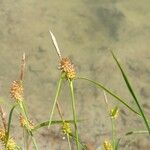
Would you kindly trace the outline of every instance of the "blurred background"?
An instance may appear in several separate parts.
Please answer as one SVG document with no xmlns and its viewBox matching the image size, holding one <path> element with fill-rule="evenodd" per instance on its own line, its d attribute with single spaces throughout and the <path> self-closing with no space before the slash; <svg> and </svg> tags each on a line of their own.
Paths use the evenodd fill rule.
<svg viewBox="0 0 150 150">
<path fill-rule="evenodd" d="M 70 57 L 75 64 L 78 76 L 86 77 L 93 79 L 102 83 L 116 93 L 127 100 L 129 104 L 136 107 L 128 91 L 120 73 L 111 55 L 110 50 L 114 51 L 126 71 L 144 109 L 146 114 L 150 118 L 150 50 L 150 0 L 145 0 L 141 1 L 137 0 L 128 0 L 124 1 L 114 0 L 68 0 L 64 1 L 60 0 L 56 1 L 48 0 L 0 0 L 0 92 L 0 100 L 5 110 L 9 110 L 6 104 L 11 102 L 9 92 L 11 82 L 19 77 L 21 58 L 24 51 L 26 54 L 26 67 L 24 83 L 25 89 L 25 97 L 31 119 L 36 123 L 49 119 L 49 110 L 51 109 L 56 89 L 56 86 L 60 73 L 58 69 L 58 57 L 53 46 L 48 30 L 51 29 L 57 39 L 62 55 Z M 86 82 L 78 79 L 75 83 L 76 100 L 79 119 L 86 119 L 79 124 L 81 139 L 90 147 L 89 150 L 103 150 L 103 141 L 106 139 L 111 139 L 111 125 L 104 100 L 103 91 L 97 89 Z M 110 96 L 108 94 L 108 100 L 111 108 L 118 104 L 120 110 L 120 114 L 117 120 L 117 136 L 122 138 L 120 144 L 120 150 L 147 150 L 150 146 L 150 139 L 148 135 L 124 136 L 126 132 L 134 130 L 145 130 L 145 126 L 140 119 Z M 49 130 L 45 129 L 41 130 L 36 136 L 41 150 L 46 150 L 50 149 L 57 150 L 64 150 L 68 149 L 67 140 L 63 140 L 63 136 L 59 127 L 53 127 Z M 59 100 L 61 104 L 66 118 L 71 119 L 72 117 L 70 95 L 68 88 L 67 82 L 64 82 Z M 19 143 L 22 136 L 22 130 L 16 127 L 19 126 L 17 118 L 13 126 L 12 124 L 12 134 L 14 130 L 15 138 Z M 53 119 L 60 119 L 56 111 Z"/>
</svg>

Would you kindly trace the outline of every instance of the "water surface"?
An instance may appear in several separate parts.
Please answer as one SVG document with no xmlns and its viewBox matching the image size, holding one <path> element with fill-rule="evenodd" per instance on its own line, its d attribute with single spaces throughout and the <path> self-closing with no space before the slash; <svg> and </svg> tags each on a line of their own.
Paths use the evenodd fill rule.
<svg viewBox="0 0 150 150">
<path fill-rule="evenodd" d="M 114 51 L 128 74 L 143 107 L 145 108 L 145 112 L 150 116 L 150 96 L 149 92 L 150 86 L 150 48 L 149 44 L 150 34 L 150 2 L 146 0 L 141 1 L 133 0 L 120 1 L 116 0 L 76 0 L 64 1 L 32 0 L 28 1 L 8 0 L 1 0 L 0 3 L 0 77 L 0 96 L 8 102 L 10 101 L 9 92 L 10 82 L 18 78 L 21 56 L 24 51 L 27 57 L 27 61 L 25 79 L 25 97 L 31 113 L 31 117 L 35 122 L 47 120 L 49 113 L 48 111 L 52 105 L 53 99 L 55 93 L 57 80 L 59 76 L 59 72 L 57 68 L 58 62 L 58 57 L 52 44 L 48 30 L 51 29 L 56 37 L 63 56 L 69 56 L 73 61 L 76 66 L 77 70 L 79 76 L 85 76 L 97 80 L 101 82 L 123 97 L 128 99 L 129 103 L 134 105 L 131 96 L 127 90 L 120 73 L 111 55 L 110 50 Z M 102 147 L 102 141 L 106 138 L 110 138 L 110 124 L 107 113 L 102 91 L 98 90 L 82 80 L 75 83 L 75 88 L 79 117 L 88 120 L 79 125 L 81 136 L 83 140 L 91 145 L 94 145 L 94 149 Z M 120 136 L 130 130 L 137 129 L 146 129 L 140 120 L 111 97 L 109 97 L 111 107 L 117 104 L 120 106 L 121 112 L 117 125 L 117 129 Z M 42 149 L 47 149 L 51 145 L 53 149 L 65 149 L 67 143 L 63 141 L 56 128 L 48 133 L 45 131 L 41 131 L 42 137 L 38 139 Z M 71 105 L 67 83 L 64 83 L 60 100 L 62 104 L 66 118 L 71 118 L 70 104 Z M 128 149 L 146 150 L 150 146 L 148 137 L 143 135 L 132 141 Z M 122 149 L 126 149 L 125 147 L 130 139 L 124 138 L 121 143 Z M 46 137 L 51 135 L 50 139 Z M 55 115 L 56 119 L 59 116 Z"/>
</svg>

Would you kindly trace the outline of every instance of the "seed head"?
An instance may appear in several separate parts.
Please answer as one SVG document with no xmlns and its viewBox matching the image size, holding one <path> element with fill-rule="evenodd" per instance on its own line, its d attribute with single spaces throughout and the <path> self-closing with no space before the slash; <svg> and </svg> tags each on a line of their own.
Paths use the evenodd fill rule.
<svg viewBox="0 0 150 150">
<path fill-rule="evenodd" d="M 104 149 L 107 150 L 113 150 L 111 143 L 109 141 L 105 140 L 103 144 L 104 145 Z"/>
<path fill-rule="evenodd" d="M 76 75 L 76 72 L 74 66 L 69 58 L 62 58 L 60 61 L 59 68 L 64 74 L 65 72 L 65 76 L 68 78 L 66 79 L 74 79 Z"/>
<path fill-rule="evenodd" d="M 116 119 L 118 116 L 119 112 L 119 108 L 117 106 L 115 107 L 112 109 L 111 108 L 110 114 L 111 118 Z"/>
<path fill-rule="evenodd" d="M 21 115 L 19 116 L 19 120 L 21 127 L 23 127 L 27 125 L 27 122 L 25 118 Z"/>
<path fill-rule="evenodd" d="M 0 129 L 0 140 L 5 148 L 6 147 L 6 150 L 17 150 L 18 147 L 13 139 L 13 138 L 9 138 L 8 141 L 7 141 L 7 135 L 6 135 L 6 132 L 3 129 Z M 7 144 L 7 147 L 6 147 L 6 144 Z M 7 142 L 7 143 L 6 143 Z"/>
<path fill-rule="evenodd" d="M 28 130 L 32 130 L 34 127 L 34 126 L 32 122 L 33 121 L 27 120 L 21 115 L 19 116 L 19 120 L 21 127 L 24 127 L 28 129 Z"/>
<path fill-rule="evenodd" d="M 5 131 L 2 129 L 0 129 L 0 140 L 3 141 L 5 140 Z"/>
<path fill-rule="evenodd" d="M 6 150 L 17 150 L 17 146 L 14 140 L 12 139 L 14 138 L 10 138 L 8 141 Z"/>
<path fill-rule="evenodd" d="M 63 133 L 66 135 L 68 135 L 72 133 L 72 129 L 71 128 L 70 123 L 66 122 L 64 122 L 62 128 Z"/>
<path fill-rule="evenodd" d="M 10 95 L 11 93 L 11 98 L 12 98 L 18 102 L 18 101 L 22 101 L 23 99 L 23 90 L 22 81 L 20 80 L 15 80 L 17 81 L 13 81 L 11 86 Z"/>
<path fill-rule="evenodd" d="M 2 120 L 2 121 L 5 131 L 7 130 L 7 126 L 6 119 L 6 114 L 1 106 L 0 107 L 0 116 Z"/>
</svg>

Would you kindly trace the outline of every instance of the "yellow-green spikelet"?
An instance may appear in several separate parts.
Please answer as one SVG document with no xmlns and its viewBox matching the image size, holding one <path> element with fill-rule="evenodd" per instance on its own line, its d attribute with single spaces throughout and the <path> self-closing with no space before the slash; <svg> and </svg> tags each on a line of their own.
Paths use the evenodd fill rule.
<svg viewBox="0 0 150 150">
<path fill-rule="evenodd" d="M 5 131 L 2 129 L 0 129 L 0 140 L 5 148 L 5 150 L 18 150 L 18 147 L 13 139 L 14 138 L 10 138 L 9 137 L 8 142 L 5 140 L 7 140 Z M 6 146 L 6 141 L 7 143 L 7 147 Z"/>
<path fill-rule="evenodd" d="M 72 133 L 72 131 L 70 123 L 66 122 L 63 122 L 62 130 L 65 135 L 68 135 Z"/>
<path fill-rule="evenodd" d="M 113 150 L 111 143 L 109 141 L 105 140 L 103 144 L 104 145 L 104 149 L 107 150 Z"/>
</svg>

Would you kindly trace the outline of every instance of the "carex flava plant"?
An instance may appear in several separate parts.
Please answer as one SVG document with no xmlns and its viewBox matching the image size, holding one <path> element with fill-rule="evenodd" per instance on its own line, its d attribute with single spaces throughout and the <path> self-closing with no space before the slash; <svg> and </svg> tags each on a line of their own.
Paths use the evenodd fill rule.
<svg viewBox="0 0 150 150">
<path fill-rule="evenodd" d="M 74 92 L 74 87 L 73 82 L 76 76 L 76 71 L 74 66 L 70 59 L 67 57 L 62 57 L 60 50 L 57 43 L 56 39 L 54 35 L 50 30 L 49 32 L 51 36 L 52 40 L 52 41 L 56 50 L 57 53 L 59 57 L 59 64 L 60 74 L 60 78 L 58 82 L 58 85 L 54 101 L 52 110 L 51 110 L 49 122 L 49 127 L 51 124 L 51 123 L 54 111 L 55 106 L 56 104 L 59 111 L 58 105 L 59 106 L 58 100 L 58 96 L 60 92 L 62 83 L 62 80 L 67 80 L 70 88 L 71 93 L 72 107 L 73 116 L 74 124 L 75 134 L 76 140 L 77 150 L 79 150 L 79 138 L 77 122 L 77 117 L 76 106 Z"/>
<path fill-rule="evenodd" d="M 19 79 L 12 82 L 11 88 L 10 90 L 11 98 L 14 99 L 15 102 L 18 106 L 20 110 L 19 120 L 20 124 L 23 129 L 25 133 L 27 138 L 26 141 L 28 144 L 28 136 L 31 136 L 35 149 L 38 150 L 37 144 L 34 137 L 33 136 L 32 130 L 34 127 L 32 126 L 31 128 L 31 121 L 29 119 L 28 114 L 25 103 L 24 100 L 25 102 L 24 96 L 23 81 L 25 69 L 25 53 L 23 53 L 21 65 L 20 74 Z"/>
<path fill-rule="evenodd" d="M 20 73 L 18 78 L 12 82 L 10 89 L 10 94 L 13 101 L 13 106 L 12 104 L 7 120 L 6 114 L 0 105 L 0 115 L 1 119 L 0 130 L 0 141 L 2 145 L 4 150 L 30 150 L 32 149 L 39 150 L 38 144 L 39 146 L 42 143 L 37 142 L 37 138 L 35 141 L 35 133 L 39 131 L 39 129 L 44 128 L 47 130 L 49 130 L 55 125 L 59 126 L 61 130 L 60 130 L 64 137 L 67 138 L 68 145 L 68 149 L 70 150 L 74 148 L 77 150 L 90 150 L 86 146 L 85 142 L 80 137 L 78 127 L 80 123 L 82 126 L 82 121 L 87 121 L 78 118 L 78 114 L 76 106 L 76 102 L 74 86 L 74 82 L 88 81 L 90 84 L 104 91 L 104 97 L 106 104 L 108 114 L 111 124 L 111 137 L 106 138 L 102 144 L 101 142 L 101 146 L 105 150 L 115 150 L 119 149 L 120 140 L 124 140 L 123 136 L 128 136 L 134 134 L 150 134 L 150 122 L 146 116 L 139 100 L 136 95 L 126 74 L 113 52 L 112 51 L 112 55 L 118 67 L 130 93 L 137 108 L 135 108 L 124 99 L 105 86 L 101 83 L 93 80 L 86 77 L 80 77 L 76 71 L 76 68 L 72 61 L 69 57 L 63 57 L 59 48 L 55 37 L 51 30 L 49 31 L 54 47 L 58 56 L 58 68 L 60 72 L 59 78 L 57 84 L 55 96 L 53 101 L 52 110 L 46 110 L 50 112 L 47 121 L 41 121 L 37 123 L 33 123 L 27 110 L 24 91 L 24 84 L 25 80 L 24 80 L 26 60 L 24 52 L 21 61 Z M 121 106 L 117 105 L 111 108 L 110 107 L 106 94 L 110 95 L 119 103 L 133 113 L 143 120 L 143 122 L 147 130 L 130 131 L 127 133 L 122 135 L 122 137 L 118 138 L 117 135 L 116 121 L 118 117 L 121 112 L 119 111 Z M 71 107 L 72 115 L 72 119 L 70 120 L 64 117 L 63 106 L 63 102 L 59 101 L 59 96 L 64 79 L 68 83 L 69 87 L 68 91 L 70 92 Z M 23 131 L 23 135 L 22 137 L 23 141 L 23 145 L 18 145 L 14 137 L 13 138 L 14 133 L 11 133 L 11 126 L 14 116 L 14 112 L 18 118 L 18 122 Z M 54 111 L 56 108 L 61 120 L 53 120 Z M 30 144 L 32 140 L 33 144 L 31 149 Z"/>
</svg>

